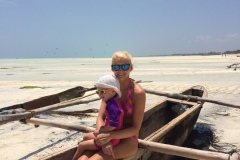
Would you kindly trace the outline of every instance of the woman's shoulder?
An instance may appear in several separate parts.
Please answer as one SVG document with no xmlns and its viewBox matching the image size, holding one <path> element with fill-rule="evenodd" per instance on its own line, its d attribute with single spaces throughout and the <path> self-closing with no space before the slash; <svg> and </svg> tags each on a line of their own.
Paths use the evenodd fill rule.
<svg viewBox="0 0 240 160">
<path fill-rule="evenodd" d="M 141 106 L 141 104 L 145 104 L 146 98 L 145 90 L 142 88 L 142 86 L 136 83 L 135 84 L 134 89 L 134 93 L 133 95 L 134 99 L 133 97 L 134 104 L 138 105 L 138 107 Z M 144 105 L 142 105 L 142 106 L 144 107 Z"/>
<path fill-rule="evenodd" d="M 142 87 L 142 86 L 137 83 L 135 83 L 134 88 L 134 94 L 137 95 L 145 95 L 145 91 Z"/>
</svg>

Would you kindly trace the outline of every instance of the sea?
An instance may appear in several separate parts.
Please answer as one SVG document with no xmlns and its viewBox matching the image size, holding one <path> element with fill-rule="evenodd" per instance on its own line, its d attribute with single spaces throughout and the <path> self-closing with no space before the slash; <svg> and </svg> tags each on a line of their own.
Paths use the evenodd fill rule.
<svg viewBox="0 0 240 160">
<path fill-rule="evenodd" d="M 220 81 L 225 83 L 232 82 L 239 82 L 240 80 L 239 71 L 233 71 L 233 68 L 228 69 L 227 66 L 240 61 L 240 58 L 236 57 L 236 55 L 229 55 L 225 58 L 220 55 L 215 56 L 170 56 L 148 57 L 139 57 L 133 58 L 133 63 L 134 69 L 130 76 L 135 80 L 165 82 L 183 82 L 206 81 L 215 83 Z M 111 74 L 111 58 L 59 58 L 55 59 L 51 59 L 0 59 L 0 83 L 3 81 L 95 81 L 104 74 Z"/>
</svg>

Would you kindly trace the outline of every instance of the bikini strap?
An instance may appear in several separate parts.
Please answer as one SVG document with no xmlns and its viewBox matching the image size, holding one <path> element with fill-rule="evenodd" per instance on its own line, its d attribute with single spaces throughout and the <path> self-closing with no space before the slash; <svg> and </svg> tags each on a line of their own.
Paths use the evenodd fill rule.
<svg viewBox="0 0 240 160">
<path fill-rule="evenodd" d="M 125 103 L 124 107 L 127 112 L 128 113 L 132 113 L 133 105 L 133 91 L 135 83 L 133 79 L 130 78 L 129 81 L 130 82 L 128 87 L 126 96 Z"/>
</svg>

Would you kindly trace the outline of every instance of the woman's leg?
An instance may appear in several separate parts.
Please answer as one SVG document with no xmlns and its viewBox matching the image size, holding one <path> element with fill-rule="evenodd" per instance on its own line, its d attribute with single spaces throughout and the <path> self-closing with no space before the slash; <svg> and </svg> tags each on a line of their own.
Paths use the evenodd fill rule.
<svg viewBox="0 0 240 160">
<path fill-rule="evenodd" d="M 95 155 L 93 154 L 97 152 L 96 151 L 92 151 L 89 150 L 85 151 L 84 152 L 78 159 L 79 160 L 88 160 L 91 156 Z"/>
<path fill-rule="evenodd" d="M 135 154 L 136 153 L 138 148 L 138 144 L 135 139 L 131 138 L 129 138 L 121 140 L 119 144 L 113 147 L 113 148 L 115 155 L 116 159 L 126 158 L 131 156 Z M 111 156 L 104 154 L 102 150 L 93 155 L 89 160 L 113 160 L 115 159 Z"/>
<path fill-rule="evenodd" d="M 94 139 L 95 137 L 93 133 L 94 132 L 89 132 L 91 133 L 86 133 L 83 135 L 83 139 L 82 141 L 78 143 L 78 147 L 77 150 L 74 155 L 73 159 L 79 158 L 77 159 L 80 160 L 86 160 L 92 156 L 96 151 L 90 151 L 92 150 L 87 151 L 83 151 L 83 154 L 81 150 L 82 149 L 80 149 L 83 142 L 91 139 Z"/>
<path fill-rule="evenodd" d="M 77 151 L 76 151 L 72 160 L 76 160 L 82 155 L 84 151 L 89 150 L 97 150 L 96 145 L 95 147 L 94 141 L 92 138 L 91 140 L 83 141 L 78 144 L 78 146 Z"/>
</svg>

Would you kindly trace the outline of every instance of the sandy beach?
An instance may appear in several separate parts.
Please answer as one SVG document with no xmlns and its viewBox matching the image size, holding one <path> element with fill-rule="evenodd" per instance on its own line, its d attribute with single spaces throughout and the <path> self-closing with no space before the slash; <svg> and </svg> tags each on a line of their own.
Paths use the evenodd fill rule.
<svg viewBox="0 0 240 160">
<path fill-rule="evenodd" d="M 78 86 L 83 86 L 87 88 L 93 87 L 94 83 L 100 76 L 111 73 L 110 66 L 111 60 L 107 58 L 80 59 L 0 59 L 0 108 L 29 101 L 44 96 L 53 94 Z M 240 104 L 240 70 L 227 69 L 227 65 L 240 62 L 240 58 L 235 55 L 228 55 L 224 57 L 218 55 L 214 56 L 177 56 L 155 57 L 140 57 L 134 58 L 134 69 L 131 75 L 132 79 L 146 81 L 140 85 L 144 88 L 172 93 L 177 93 L 194 85 L 202 85 L 208 90 L 208 98 L 234 104 Z M 42 126 L 36 128 L 30 124 L 21 124 L 17 120 L 0 126 L 0 159 L 11 160 L 21 159 L 34 160 L 48 154 L 76 144 L 82 137 L 82 133 L 57 128 Z M 240 124 L 240 109 L 232 108 L 210 103 L 205 103 L 202 109 L 195 128 L 200 132 L 210 128 L 214 132 L 215 140 L 212 145 L 201 149 L 210 150 L 218 150 L 222 152 L 229 152 L 234 146 L 240 148 Z M 85 117 L 67 116 L 44 114 L 38 115 L 38 117 L 60 122 L 66 122 L 94 127 L 96 118 L 96 113 L 91 113 L 91 117 Z M 73 106 L 62 109 L 69 111 L 83 110 L 91 108 L 98 109 L 100 101 Z M 147 95 L 147 100 L 146 107 L 155 102 L 165 97 Z M 27 89 L 19 89 L 24 86 L 39 86 L 43 88 Z M 200 142 L 196 139 L 195 144 L 200 146 Z"/>
</svg>

